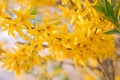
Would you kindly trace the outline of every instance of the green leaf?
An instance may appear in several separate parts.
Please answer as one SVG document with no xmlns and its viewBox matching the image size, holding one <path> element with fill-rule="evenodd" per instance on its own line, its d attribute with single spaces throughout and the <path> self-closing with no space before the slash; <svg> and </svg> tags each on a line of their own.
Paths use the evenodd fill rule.
<svg viewBox="0 0 120 80">
<path fill-rule="evenodd" d="M 104 9 L 97 5 L 96 5 L 92 7 L 94 8 L 94 9 L 104 14 L 105 13 Z"/>
<path fill-rule="evenodd" d="M 97 0 L 97 5 L 104 7 L 105 7 L 104 4 L 104 0 Z"/>
<path fill-rule="evenodd" d="M 32 15 L 36 15 L 37 13 L 37 9 L 38 8 L 34 7 L 31 12 Z"/>
<path fill-rule="evenodd" d="M 111 22 L 118 28 L 119 28 L 118 21 L 118 16 L 120 7 L 120 3 L 118 3 L 118 5 L 114 10 L 114 0 L 111 0 L 111 4 L 106 0 L 96 0 L 98 1 L 96 5 L 92 7 L 97 11 L 98 11 L 103 14 L 105 15 L 103 17 Z"/>
<path fill-rule="evenodd" d="M 108 20 L 114 24 L 115 24 L 115 22 L 112 18 L 105 16 L 102 17 Z"/>
<path fill-rule="evenodd" d="M 104 7 L 105 9 L 104 0 L 97 0 L 97 4 L 94 6 L 93 6 L 96 10 L 101 12 L 104 13 Z"/>
<path fill-rule="evenodd" d="M 104 33 L 107 34 L 120 34 L 120 32 L 116 30 L 111 30 L 107 32 Z"/>
<path fill-rule="evenodd" d="M 108 16 L 109 15 L 107 9 L 107 5 L 108 7 L 107 2 L 108 1 L 104 0 L 104 2 L 105 8 L 104 6 L 105 11 L 105 15 Z"/>
<path fill-rule="evenodd" d="M 114 15 L 115 21 L 117 21 L 120 8 L 120 2 L 117 7 L 116 7 L 114 11 Z"/>
<path fill-rule="evenodd" d="M 105 14 L 106 16 L 112 18 L 110 19 L 114 19 L 114 14 L 113 11 L 114 13 L 112 5 L 106 0 L 105 1 Z"/>
<path fill-rule="evenodd" d="M 114 8 L 114 6 L 115 0 L 111 0 L 111 7 Z"/>
<path fill-rule="evenodd" d="M 107 13 L 111 15 L 108 16 L 112 16 L 110 17 L 114 18 L 113 12 L 114 12 L 112 7 L 108 1 L 107 0 L 106 5 Z"/>
</svg>

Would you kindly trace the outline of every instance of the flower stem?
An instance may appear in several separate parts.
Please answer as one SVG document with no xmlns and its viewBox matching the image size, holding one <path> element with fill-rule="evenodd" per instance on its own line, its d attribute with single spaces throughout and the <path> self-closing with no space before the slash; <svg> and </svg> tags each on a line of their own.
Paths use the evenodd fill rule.
<svg viewBox="0 0 120 80">
<path fill-rule="evenodd" d="M 105 68 L 97 56 L 97 61 L 99 65 L 99 66 L 103 72 L 103 73 L 105 76 L 107 80 L 112 80 Z"/>
</svg>

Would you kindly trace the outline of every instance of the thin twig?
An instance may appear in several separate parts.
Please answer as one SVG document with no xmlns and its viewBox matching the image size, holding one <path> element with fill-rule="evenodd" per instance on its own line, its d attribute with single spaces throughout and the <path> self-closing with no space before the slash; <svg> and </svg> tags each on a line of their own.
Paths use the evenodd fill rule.
<svg viewBox="0 0 120 80">
<path fill-rule="evenodd" d="M 111 58 L 110 61 L 112 69 L 112 76 L 113 80 L 115 80 L 115 73 L 113 61 Z"/>
<path fill-rule="evenodd" d="M 98 57 L 97 60 L 97 61 L 99 65 L 105 76 L 107 80 L 112 80 L 108 73 L 99 59 Z"/>
</svg>

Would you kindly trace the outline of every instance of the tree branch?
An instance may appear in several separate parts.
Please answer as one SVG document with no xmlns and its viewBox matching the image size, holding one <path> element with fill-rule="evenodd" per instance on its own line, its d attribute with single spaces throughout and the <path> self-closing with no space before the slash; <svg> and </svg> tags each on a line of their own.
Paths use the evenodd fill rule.
<svg viewBox="0 0 120 80">
<path fill-rule="evenodd" d="M 112 80 L 108 73 L 101 62 L 97 56 L 97 61 L 99 65 L 99 66 L 103 72 L 103 73 L 105 76 L 107 80 Z"/>
</svg>

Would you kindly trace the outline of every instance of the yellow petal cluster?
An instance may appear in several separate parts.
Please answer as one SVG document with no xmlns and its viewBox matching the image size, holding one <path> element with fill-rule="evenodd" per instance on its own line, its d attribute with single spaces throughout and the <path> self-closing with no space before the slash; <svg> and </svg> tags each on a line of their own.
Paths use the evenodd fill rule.
<svg viewBox="0 0 120 80">
<path fill-rule="evenodd" d="M 16 74 L 21 74 L 19 73 L 23 70 L 26 71 L 30 71 L 30 70 L 32 67 L 37 65 L 38 67 L 42 62 L 42 60 L 40 56 L 38 56 L 40 55 L 36 53 L 39 53 L 34 51 L 36 50 L 31 49 L 31 47 L 27 44 L 23 46 L 22 46 L 18 44 L 17 44 L 19 48 L 20 49 L 15 50 L 11 53 L 7 51 L 6 54 L 4 54 L 2 55 L 3 59 L 2 57 L 3 67 L 5 67 L 9 70 L 12 70 L 16 72 Z"/>
<path fill-rule="evenodd" d="M 57 2 L 57 0 L 20 0 L 20 1 L 25 3 L 21 4 L 25 6 L 28 5 L 24 10 L 22 7 L 17 10 L 13 10 L 11 11 L 16 17 L 5 15 L 1 15 L 5 12 L 2 11 L 2 6 L 0 6 L 0 25 L 1 25 L 3 29 L 8 30 L 8 33 L 14 35 L 15 30 L 22 38 L 26 40 L 26 42 L 21 45 L 17 45 L 19 49 L 14 51 L 12 53 L 8 51 L 4 54 L 1 56 L 3 57 L 2 61 L 4 66 L 11 70 L 13 70 L 18 74 L 19 74 L 21 70 L 29 70 L 34 66 L 40 64 L 44 59 L 51 60 L 56 60 L 73 59 L 76 66 L 80 63 L 85 66 L 87 60 L 90 58 L 94 59 L 99 58 L 103 60 L 109 57 L 110 58 L 114 58 L 115 56 L 114 51 L 115 53 L 115 47 L 114 42 L 113 35 L 108 35 L 103 33 L 107 31 L 114 28 L 114 26 L 108 21 L 101 16 L 103 15 L 94 10 L 92 6 L 95 5 L 96 1 L 97 0 L 93 0 L 93 3 L 88 0 L 64 0 L 60 3 Z M 39 51 L 44 49 L 47 48 L 48 50 L 46 56 L 41 58 L 41 55 L 38 54 Z M 36 14 L 37 16 L 31 14 L 32 8 L 33 8 L 36 7 L 37 9 Z M 48 6 L 52 7 L 50 9 L 52 10 L 48 10 L 48 7 Z M 38 20 L 38 16 L 41 16 L 40 20 Z M 44 8 L 40 7 L 44 5 Z M 40 13 L 37 12 L 40 10 Z M 55 12 L 54 10 L 56 10 L 56 14 Z M 25 30 L 25 32 L 22 31 Z"/>
</svg>

